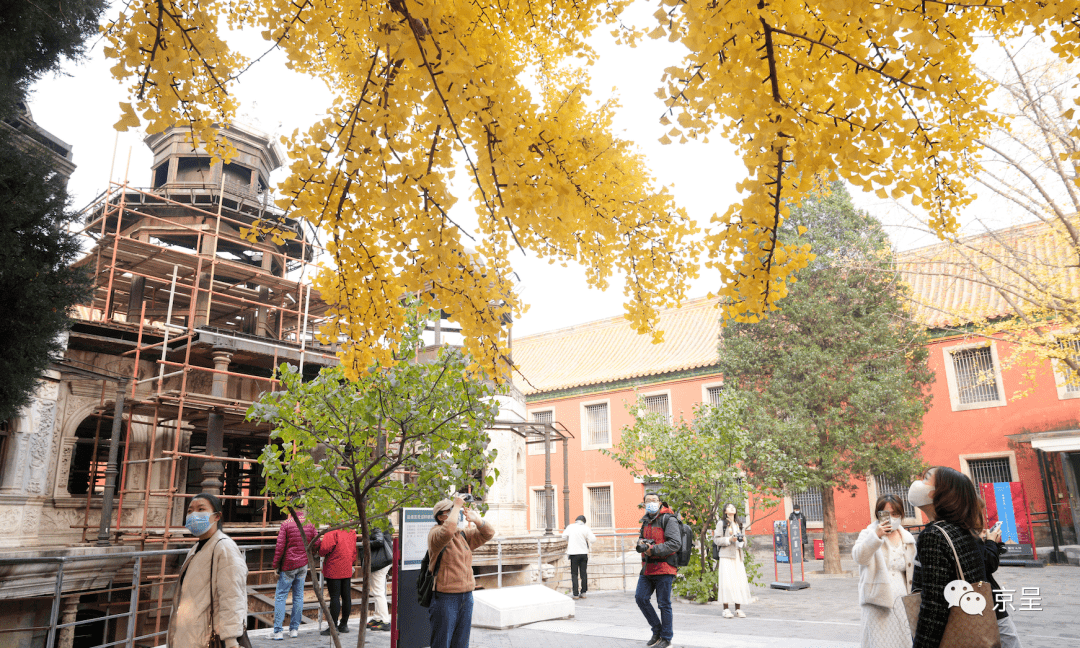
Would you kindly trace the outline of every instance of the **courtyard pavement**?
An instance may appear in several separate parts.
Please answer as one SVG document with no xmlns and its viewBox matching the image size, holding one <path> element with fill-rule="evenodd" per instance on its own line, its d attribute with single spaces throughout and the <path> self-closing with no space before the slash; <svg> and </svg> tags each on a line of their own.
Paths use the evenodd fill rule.
<svg viewBox="0 0 1080 648">
<path fill-rule="evenodd" d="M 859 612 L 856 577 L 808 576 L 811 588 L 791 592 L 760 587 L 751 588 L 757 600 L 746 608 L 747 619 L 722 619 L 720 605 L 702 605 L 679 601 L 673 602 L 675 634 L 672 646 L 714 648 L 858 648 Z M 541 622 L 508 630 L 473 629 L 471 645 L 476 648 L 565 648 L 584 646 L 591 648 L 642 648 L 650 634 L 635 603 L 632 591 L 598 591 L 577 602 L 574 619 Z M 996 575 L 1002 588 L 1015 590 L 1012 615 L 1025 648 L 1069 648 L 1080 646 L 1080 568 L 1069 566 L 1050 566 L 1043 568 L 1002 567 Z M 298 638 L 272 641 L 266 629 L 251 634 L 254 648 L 327 648 L 333 645 L 329 637 L 320 636 L 316 628 L 302 628 Z M 390 648 L 390 632 L 368 632 L 367 647 Z M 342 636 L 342 648 L 356 647 L 356 620 L 352 620 L 353 632 Z M 763 571 L 772 579 L 773 567 L 770 561 Z M 819 563 L 807 563 L 808 570 L 821 569 Z M 845 569 L 854 568 L 850 561 L 844 560 Z"/>
</svg>

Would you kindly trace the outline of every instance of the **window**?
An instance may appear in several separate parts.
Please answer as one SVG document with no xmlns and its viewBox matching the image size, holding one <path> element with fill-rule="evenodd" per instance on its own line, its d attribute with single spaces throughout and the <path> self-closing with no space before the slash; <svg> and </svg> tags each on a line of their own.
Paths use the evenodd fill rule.
<svg viewBox="0 0 1080 648">
<path fill-rule="evenodd" d="M 538 411 L 531 414 L 532 421 L 536 423 L 551 424 L 555 422 L 553 409 L 545 411 Z M 527 451 L 529 455 L 544 455 L 544 443 L 541 441 L 537 442 L 527 443 Z M 557 453 L 558 444 L 555 440 L 554 434 L 551 435 L 549 443 L 551 455 Z M 537 427 L 532 429 L 539 434 L 543 434 L 544 428 Z"/>
<path fill-rule="evenodd" d="M 1055 375 L 1058 384 L 1059 398 L 1067 398 L 1080 397 L 1080 378 L 1065 362 L 1055 362 L 1056 368 Z M 1069 340 L 1060 340 L 1059 344 L 1068 357 L 1074 361 L 1080 364 L 1080 338 Z"/>
<path fill-rule="evenodd" d="M 999 400 L 998 388 L 991 348 L 987 346 L 961 350 L 952 353 L 959 403 L 964 404 L 995 402 Z"/>
<path fill-rule="evenodd" d="M 904 518 L 915 518 L 916 514 L 914 509 L 908 501 L 907 495 L 909 487 L 905 480 L 899 479 L 894 476 L 888 475 L 880 474 L 874 476 L 878 499 L 884 495 L 889 494 L 897 496 L 904 505 Z M 877 502 L 871 502 L 872 505 Z"/>
<path fill-rule="evenodd" d="M 819 488 L 812 487 L 806 490 L 792 494 L 791 497 L 792 506 L 799 505 L 803 514 L 808 522 L 823 522 L 823 509 L 821 492 Z"/>
<path fill-rule="evenodd" d="M 666 421 L 670 422 L 670 410 L 668 397 L 667 393 L 654 395 L 644 396 L 642 400 L 645 410 L 650 413 L 660 414 L 664 417 Z"/>
<path fill-rule="evenodd" d="M 547 492 L 543 487 L 533 489 L 533 529 L 540 530 L 546 530 L 550 525 L 550 528 L 556 528 L 557 520 L 557 505 L 555 495 L 556 489 L 553 484 L 551 493 Z"/>
<path fill-rule="evenodd" d="M 713 386 L 707 388 L 707 402 L 714 406 L 719 406 L 722 400 L 723 388 L 722 386 Z"/>
<path fill-rule="evenodd" d="M 605 446 L 610 445 L 610 432 L 608 412 L 608 403 L 599 403 L 601 404 L 585 405 L 586 423 L 586 427 L 588 439 L 589 446 Z"/>
<path fill-rule="evenodd" d="M 1004 456 L 999 458 L 975 459 L 967 461 L 971 477 L 977 488 L 982 484 L 987 483 L 1009 482 L 1013 481 L 1009 458 Z"/>
<path fill-rule="evenodd" d="M 2 478 L 2 473 L 4 466 L 5 458 L 12 427 L 10 420 L 0 422 L 0 478 Z"/>
<path fill-rule="evenodd" d="M 68 492 L 73 495 L 102 495 L 105 485 L 105 473 L 107 465 L 112 427 L 112 417 L 99 417 L 91 414 L 80 424 L 75 433 L 76 443 L 73 450 L 68 480 Z M 124 443 L 118 446 L 118 465 L 124 454 Z"/>
<path fill-rule="evenodd" d="M 606 485 L 604 486 L 588 487 L 587 490 L 589 498 L 589 521 L 591 526 L 595 528 L 614 528 L 612 493 L 611 486 Z"/>
</svg>

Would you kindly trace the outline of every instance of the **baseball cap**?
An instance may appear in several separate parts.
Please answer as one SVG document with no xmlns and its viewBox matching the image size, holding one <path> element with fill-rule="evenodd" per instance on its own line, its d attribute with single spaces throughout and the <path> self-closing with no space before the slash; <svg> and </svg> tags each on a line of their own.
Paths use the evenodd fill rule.
<svg viewBox="0 0 1080 648">
<path fill-rule="evenodd" d="M 453 508 L 453 502 L 449 499 L 444 499 L 435 504 L 433 508 L 433 516 L 436 517 L 443 511 L 447 511 Z"/>
</svg>

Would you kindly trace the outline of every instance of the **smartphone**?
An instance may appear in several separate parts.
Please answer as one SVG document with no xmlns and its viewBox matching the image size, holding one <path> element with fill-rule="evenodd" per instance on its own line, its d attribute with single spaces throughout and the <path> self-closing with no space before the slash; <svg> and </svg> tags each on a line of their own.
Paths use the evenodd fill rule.
<svg viewBox="0 0 1080 648">
<path fill-rule="evenodd" d="M 888 510 L 879 510 L 876 515 L 880 525 L 889 524 L 891 516 Z"/>
<path fill-rule="evenodd" d="M 989 533 L 993 533 L 998 531 L 1002 528 L 1002 522 L 1003 521 L 999 520 L 990 528 Z"/>
</svg>

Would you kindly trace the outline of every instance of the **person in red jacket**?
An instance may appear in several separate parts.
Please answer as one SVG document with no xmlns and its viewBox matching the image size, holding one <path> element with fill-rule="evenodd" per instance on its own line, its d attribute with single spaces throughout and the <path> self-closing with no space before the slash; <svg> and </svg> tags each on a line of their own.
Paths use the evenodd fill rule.
<svg viewBox="0 0 1080 648">
<path fill-rule="evenodd" d="M 274 640 L 282 640 L 286 600 L 290 591 L 292 592 L 292 610 L 290 618 L 290 637 L 297 637 L 302 615 L 304 599 L 304 584 L 308 569 L 307 557 L 305 546 L 317 533 L 313 524 L 303 524 L 303 534 L 298 528 L 291 515 L 282 523 L 278 533 L 273 564 L 279 575 L 275 596 Z M 304 519 L 304 511 L 298 508 L 296 512 L 302 524 Z"/>
<path fill-rule="evenodd" d="M 672 584 L 677 574 L 676 554 L 681 546 L 681 534 L 678 520 L 673 511 L 661 502 L 657 493 L 647 493 L 644 500 L 646 514 L 640 521 L 642 525 L 636 549 L 642 556 L 642 568 L 636 590 L 636 602 L 652 629 L 652 637 L 646 645 L 653 648 L 669 648 L 673 635 L 673 619 L 671 601 Z M 655 591 L 659 616 L 651 603 L 651 597 Z"/>
<path fill-rule="evenodd" d="M 328 532 L 320 539 L 319 554 L 325 557 L 323 565 L 323 573 L 329 594 L 331 619 L 341 633 L 350 632 L 347 625 L 351 610 L 351 580 L 353 573 L 353 567 L 357 557 L 357 532 L 351 529 L 339 529 Z M 330 635 L 331 631 L 329 627 L 320 634 Z"/>
</svg>

